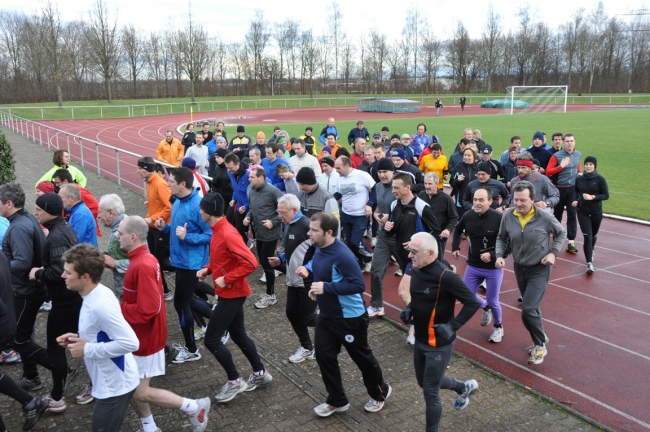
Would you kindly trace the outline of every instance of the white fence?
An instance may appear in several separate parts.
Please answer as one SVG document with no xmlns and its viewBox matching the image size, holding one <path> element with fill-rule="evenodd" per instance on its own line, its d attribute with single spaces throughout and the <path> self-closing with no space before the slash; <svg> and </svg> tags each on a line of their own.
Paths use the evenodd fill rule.
<svg viewBox="0 0 650 432">
<path fill-rule="evenodd" d="M 24 117 L 46 119 L 89 119 L 100 118 L 133 117 L 189 113 L 191 109 L 195 112 L 208 112 L 259 109 L 317 107 L 340 106 L 349 106 L 353 107 L 360 96 L 350 97 L 268 99 L 201 101 L 193 103 L 189 102 L 182 102 L 151 104 L 141 104 L 90 106 L 41 106 L 10 107 L 4 108 L 8 114 Z M 650 96 L 637 94 L 605 96 L 601 95 L 587 96 L 568 96 L 568 104 L 650 104 Z M 467 95 L 467 104 L 479 104 L 484 101 L 504 98 L 506 96 L 477 96 Z M 408 99 L 418 101 L 422 104 L 434 104 L 436 96 L 427 96 L 405 95 Z M 439 95 L 445 104 L 459 104 L 460 95 L 446 95 Z M 558 103 L 564 102 L 564 97 L 558 97 Z M 387 95 L 393 97 L 396 95 Z"/>
</svg>

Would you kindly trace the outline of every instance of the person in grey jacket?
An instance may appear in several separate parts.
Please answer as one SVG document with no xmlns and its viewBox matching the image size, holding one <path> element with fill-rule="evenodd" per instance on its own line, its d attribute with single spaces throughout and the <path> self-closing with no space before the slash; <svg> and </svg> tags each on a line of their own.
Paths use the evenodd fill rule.
<svg viewBox="0 0 650 432">
<path fill-rule="evenodd" d="M 245 226 L 252 224 L 256 240 L 256 247 L 259 261 L 264 270 L 266 278 L 266 292 L 254 306 L 261 309 L 277 303 L 274 290 L 275 272 L 269 261 L 269 257 L 275 256 L 276 245 L 281 236 L 281 221 L 277 213 L 277 201 L 283 194 L 278 188 L 266 182 L 266 175 L 263 168 L 259 167 L 251 170 L 249 174 L 250 187 L 248 193 L 249 211 L 243 222 Z"/>
<path fill-rule="evenodd" d="M 113 279 L 113 288 L 116 295 L 121 302 L 123 291 L 123 281 L 130 262 L 125 251 L 120 248 L 119 240 L 116 237 L 119 225 L 125 216 L 124 212 L 125 208 L 121 198 L 116 194 L 109 194 L 101 197 L 99 202 L 98 211 L 98 219 L 100 219 L 103 225 L 110 228 L 111 232 L 109 237 L 107 251 L 102 252 L 104 255 L 105 267 L 112 271 Z"/>
<path fill-rule="evenodd" d="M 532 157 L 529 153 L 524 152 L 517 159 L 516 164 L 519 175 L 511 179 L 511 187 L 520 181 L 524 180 L 530 182 L 535 187 L 536 195 L 536 199 L 535 206 L 544 211 L 550 213 L 560 200 L 560 193 L 547 176 L 539 173 L 533 172 L 532 169 L 533 162 Z"/>
<path fill-rule="evenodd" d="M 566 231 L 552 214 L 537 210 L 535 204 L 535 188 L 529 181 L 519 181 L 512 189 L 514 207 L 507 210 L 502 218 L 496 243 L 496 268 L 504 268 L 506 264 L 504 257 L 510 247 L 514 261 L 514 271 L 518 286 L 522 296 L 522 320 L 534 343 L 528 350 L 530 356 L 528 364 L 541 364 L 547 354 L 548 339 L 544 332 L 541 311 L 541 305 L 555 260 L 567 237 Z M 550 248 L 550 234 L 553 234 L 553 244 Z"/>
<path fill-rule="evenodd" d="M 300 347 L 288 360 L 293 363 L 300 363 L 308 359 L 315 360 L 314 346 L 310 337 L 308 327 L 314 327 L 317 321 L 316 302 L 308 297 L 313 279 L 309 277 L 304 279 L 296 274 L 297 269 L 310 261 L 314 254 L 315 250 L 308 236 L 310 219 L 301 212 L 301 205 L 297 197 L 291 194 L 286 194 L 279 199 L 277 206 L 277 212 L 284 226 L 284 233 L 277 257 L 270 257 L 269 261 L 273 267 L 278 268 L 286 274 L 287 296 L 286 315 L 300 342 Z"/>
<path fill-rule="evenodd" d="M 298 172 L 296 176 L 296 180 L 300 189 L 297 195 L 300 202 L 300 211 L 308 218 L 317 213 L 322 211 L 333 214 L 338 219 L 340 219 L 338 203 L 330 192 L 320 187 L 317 181 L 314 171 L 308 167 L 303 167 Z"/>
</svg>

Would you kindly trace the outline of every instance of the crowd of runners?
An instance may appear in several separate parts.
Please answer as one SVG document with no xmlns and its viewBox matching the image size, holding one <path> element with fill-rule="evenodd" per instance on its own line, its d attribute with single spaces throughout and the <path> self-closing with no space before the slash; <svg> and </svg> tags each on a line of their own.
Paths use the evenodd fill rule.
<svg viewBox="0 0 650 432">
<path fill-rule="evenodd" d="M 527 349 L 529 365 L 541 364 L 548 353 L 540 306 L 558 254 L 579 252 L 575 239 L 580 225 L 587 274 L 594 274 L 594 249 L 608 191 L 605 179 L 597 173 L 597 158 L 580 154 L 573 134 L 553 133 L 549 145 L 543 132 L 534 132 L 529 148 L 515 135 L 501 154 L 483 140 L 480 130 L 465 129 L 453 152 L 445 156 L 439 139 L 420 122 L 414 134 L 391 134 L 388 126 L 371 134 L 360 120 L 347 136 L 348 146 L 343 146 L 333 117 L 318 135 L 308 126 L 303 136 L 293 137 L 277 126 L 268 139 L 262 130 L 252 139 L 241 124 L 229 142 L 223 125 L 189 124 L 181 140 L 168 130 L 154 155 L 139 158 L 136 169 L 146 184 L 146 216 L 126 216 L 123 201 L 115 193 L 93 198 L 82 172 L 72 166 L 65 150 L 54 152 L 54 167 L 36 183 L 35 214 L 25 211 L 26 192 L 17 182 L 0 185 L 0 335 L 1 363 L 22 363 L 22 375 L 15 380 L 0 371 L 0 392 L 20 402 L 25 413 L 24 431 L 33 427 L 44 412 L 63 413 L 67 407 L 65 393 L 74 379 L 86 379 L 85 389 L 73 399 L 79 404 L 94 403 L 92 431 L 119 431 L 131 403 L 145 432 L 159 431 L 149 405 L 182 410 L 197 432 L 206 430 L 212 399 L 225 404 L 244 391 L 252 391 L 273 382 L 244 326 L 245 302 L 252 293 L 248 278 L 261 266 L 266 290 L 254 304 L 260 310 L 277 304 L 276 279 L 285 274 L 287 318 L 295 332 L 297 351 L 287 359 L 292 363 L 316 360 L 328 395 L 313 411 L 321 418 L 350 409 L 343 386 L 337 357 L 343 346 L 361 372 L 369 398 L 363 409 L 369 412 L 381 411 L 393 390 L 372 351 L 368 337 L 369 318 L 385 315 L 382 292 L 391 261 L 400 280 L 398 293 L 405 306 L 399 317 L 409 328 L 407 343 L 413 345 L 415 374 L 426 401 L 426 430 L 437 431 L 442 411 L 439 389 L 455 390 L 454 409 L 465 409 L 480 385 L 475 379 L 457 380 L 445 374 L 458 330 L 481 308 L 480 326 L 494 324 L 487 340 L 500 344 L 505 335 L 499 296 L 507 256 L 512 255 L 520 297 L 522 321 L 533 342 Z M 203 349 L 213 355 L 228 377 L 216 396 L 192 399 L 152 386 L 151 379 L 165 374 L 166 364 L 201 361 Z M 173 302 L 184 342 L 168 346 L 166 302 Z M 252 370 L 247 378 L 238 371 L 227 344 L 230 339 L 244 354 Z M 37 312 L 48 312 L 44 347 L 34 340 Z M 52 373 L 52 389 L 41 399 L 30 394 L 43 388 L 38 365 Z M 87 377 L 68 366 L 66 349 L 72 357 L 85 359 Z M 106 251 L 97 248 L 102 226 L 111 230 Z M 465 273 L 458 276 L 453 261 L 467 257 Z M 112 289 L 99 282 L 105 269 L 112 273 Z M 364 272 L 370 273 L 370 303 L 366 305 Z M 175 290 L 168 288 L 164 272 L 175 276 Z M 451 255 L 443 256 L 451 237 Z M 463 304 L 456 315 L 456 300 Z M 566 211 L 566 230 L 561 223 Z"/>
</svg>

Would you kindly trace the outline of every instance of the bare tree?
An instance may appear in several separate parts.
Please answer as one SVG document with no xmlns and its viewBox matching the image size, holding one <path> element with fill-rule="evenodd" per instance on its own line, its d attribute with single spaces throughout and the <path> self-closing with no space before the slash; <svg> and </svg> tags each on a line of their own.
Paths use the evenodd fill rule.
<svg viewBox="0 0 650 432">
<path fill-rule="evenodd" d="M 409 74 L 408 68 L 412 63 L 411 73 L 417 88 L 418 55 L 421 40 L 420 35 L 422 32 L 422 28 L 426 27 L 421 17 L 420 17 L 417 4 L 406 10 L 406 17 L 405 24 L 402 31 L 402 49 L 404 53 L 404 64 L 407 76 Z M 413 58 L 411 64 L 411 54 Z"/>
<path fill-rule="evenodd" d="M 219 83 L 219 93 L 221 96 L 225 96 L 224 89 L 224 85 L 226 77 L 227 69 L 227 58 L 228 56 L 227 45 L 219 38 L 214 41 L 214 55 L 215 67 Z"/>
<path fill-rule="evenodd" d="M 41 25 L 43 26 L 44 38 L 44 47 L 47 58 L 47 62 L 50 73 L 56 89 L 57 99 L 59 108 L 62 108 L 63 101 L 62 88 L 62 83 L 68 67 L 65 55 L 65 26 L 61 21 L 59 11 L 53 7 L 52 3 L 48 0 L 45 4 L 41 12 Z"/>
<path fill-rule="evenodd" d="M 91 50 L 91 55 L 95 63 L 100 70 L 105 84 L 106 95 L 109 103 L 112 103 L 111 81 L 116 74 L 118 69 L 120 58 L 120 42 L 117 27 L 117 18 L 111 23 L 106 3 L 102 0 L 95 0 L 94 8 L 90 13 L 88 37 Z"/>
<path fill-rule="evenodd" d="M 330 38 L 325 34 L 318 38 L 316 45 L 317 53 L 317 66 L 320 70 L 321 80 L 321 93 L 326 93 L 328 82 L 329 77 L 331 72 L 331 63 L 330 58 L 331 54 L 330 45 Z"/>
<path fill-rule="evenodd" d="M 373 29 L 371 31 L 368 49 L 370 64 L 374 80 L 375 80 L 376 92 L 381 93 L 383 89 L 384 67 L 388 50 L 387 38 L 385 34 L 379 34 L 377 30 Z"/>
<path fill-rule="evenodd" d="M 426 82 L 426 94 L 429 95 L 432 84 L 434 92 L 436 89 L 436 78 L 441 65 L 442 53 L 442 44 L 438 41 L 430 30 L 427 30 L 422 38 L 421 53 L 420 58 L 424 65 L 425 78 Z"/>
<path fill-rule="evenodd" d="M 184 29 L 178 31 L 177 38 L 177 50 L 181 57 L 180 62 L 181 69 L 186 75 L 190 83 L 190 88 L 191 102 L 195 102 L 196 87 L 206 69 L 209 55 L 208 48 L 208 35 L 201 25 L 195 24 L 191 16 L 191 10 L 188 13 L 188 23 Z"/>
<path fill-rule="evenodd" d="M 144 43 L 139 35 L 140 31 L 136 30 L 133 24 L 130 24 L 123 27 L 121 31 L 121 41 L 124 55 L 127 63 L 132 86 L 132 97 L 137 98 L 137 79 L 142 70 L 145 65 L 144 50 Z"/>
<path fill-rule="evenodd" d="M 88 29 L 84 21 L 74 21 L 67 24 L 65 31 L 66 35 L 64 39 L 65 41 L 64 51 L 65 61 L 69 67 L 69 75 L 72 80 L 73 90 L 73 97 L 76 99 L 82 99 L 83 84 L 87 77 L 91 62 L 90 48 L 87 35 Z"/>
<path fill-rule="evenodd" d="M 235 87 L 236 95 L 239 96 L 242 89 L 242 77 L 245 73 L 245 67 L 244 65 L 246 53 L 245 52 L 245 48 L 242 44 L 234 43 L 230 43 L 227 48 L 230 61 L 232 65 L 231 71 L 235 80 Z"/>
<path fill-rule="evenodd" d="M 260 89 L 262 77 L 262 60 L 268 43 L 270 38 L 270 34 L 268 28 L 268 24 L 261 10 L 256 10 L 254 19 L 250 22 L 248 30 L 245 37 L 245 43 L 252 57 L 253 73 L 253 78 L 255 89 L 255 94 L 258 94 Z"/>
<path fill-rule="evenodd" d="M 471 46 L 471 40 L 467 30 L 462 22 L 459 20 L 453 30 L 453 37 L 447 44 L 446 48 L 448 65 L 451 69 L 457 85 L 462 92 L 469 92 L 469 78 L 473 60 Z"/>
<path fill-rule="evenodd" d="M 0 36 L 2 39 L 2 50 L 0 50 L 2 56 L 8 59 L 7 62 L 11 71 L 11 77 L 14 85 L 13 92 L 15 98 L 18 98 L 18 91 L 22 80 L 24 59 L 23 56 L 24 47 L 20 40 L 21 31 L 27 18 L 22 14 L 0 11 L 0 20 L 3 24 L 0 27 Z"/>
<path fill-rule="evenodd" d="M 515 63 L 517 70 L 517 85 L 526 85 L 527 81 L 531 74 L 532 68 L 532 61 L 533 53 L 535 48 L 534 43 L 534 24 L 530 14 L 529 5 L 519 9 L 518 16 L 520 24 L 514 36 L 513 54 L 515 58 Z"/>
<path fill-rule="evenodd" d="M 277 75 L 275 75 L 275 79 L 280 82 L 279 89 L 279 94 L 282 94 L 281 82 L 288 73 L 289 67 L 289 61 L 292 52 L 295 48 L 295 44 L 297 36 L 299 24 L 298 22 L 287 18 L 282 24 L 278 24 L 275 29 L 274 34 L 278 47 L 278 53 L 279 57 L 277 67 Z"/>
<path fill-rule="evenodd" d="M 486 92 L 492 92 L 492 81 L 495 71 L 497 63 L 501 57 L 500 46 L 502 31 L 502 27 L 501 16 L 494 11 L 493 3 L 489 3 L 487 21 L 482 34 L 482 43 L 481 52 L 483 53 L 485 68 L 485 74 Z"/>
<path fill-rule="evenodd" d="M 345 42 L 342 47 L 342 73 L 345 83 L 345 90 L 346 94 L 349 93 L 349 84 L 355 68 L 355 60 L 354 56 L 355 52 L 354 46 L 349 42 Z"/>
<path fill-rule="evenodd" d="M 409 77 L 406 75 L 402 75 L 402 66 L 405 61 L 403 54 L 402 45 L 398 42 L 389 45 L 386 56 L 386 62 L 389 68 L 389 77 L 393 82 L 393 92 L 398 93 L 400 92 L 400 87 L 399 83 L 401 79 Z"/>
<path fill-rule="evenodd" d="M 310 98 L 313 98 L 313 82 L 316 71 L 318 60 L 318 48 L 311 29 L 301 33 L 301 49 L 302 57 L 301 61 L 303 68 L 302 78 L 308 78 L 309 82 L 309 92 Z"/>
<path fill-rule="evenodd" d="M 334 50 L 334 60 L 335 68 L 334 72 L 335 86 L 335 92 L 338 93 L 339 65 L 340 51 L 342 40 L 345 40 L 345 33 L 341 31 L 343 15 L 340 11 L 340 7 L 336 1 L 333 1 L 329 7 L 330 13 L 328 17 L 328 31 L 329 29 L 328 39 L 331 43 Z"/>
</svg>

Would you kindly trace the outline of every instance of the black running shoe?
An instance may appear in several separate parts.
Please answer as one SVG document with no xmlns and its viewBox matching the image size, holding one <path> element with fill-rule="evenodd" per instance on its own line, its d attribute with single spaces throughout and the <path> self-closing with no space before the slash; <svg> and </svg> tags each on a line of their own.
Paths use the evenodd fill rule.
<svg viewBox="0 0 650 432">
<path fill-rule="evenodd" d="M 23 408 L 25 415 L 25 421 L 22 427 L 22 431 L 27 431 L 33 428 L 36 424 L 42 415 L 48 408 L 48 401 L 47 396 L 43 398 L 36 398 L 31 402 Z"/>
</svg>

